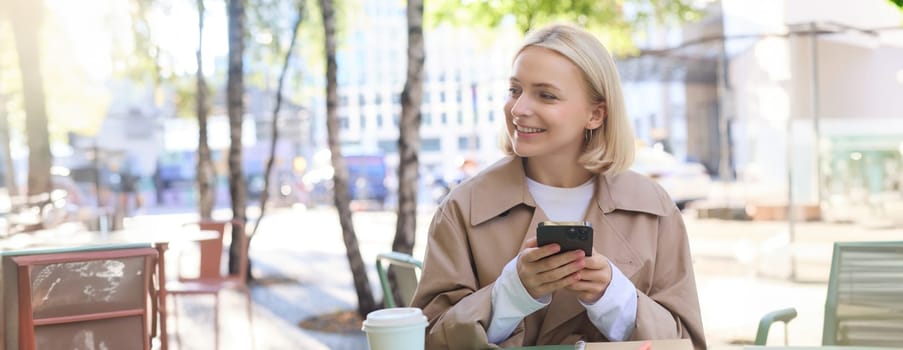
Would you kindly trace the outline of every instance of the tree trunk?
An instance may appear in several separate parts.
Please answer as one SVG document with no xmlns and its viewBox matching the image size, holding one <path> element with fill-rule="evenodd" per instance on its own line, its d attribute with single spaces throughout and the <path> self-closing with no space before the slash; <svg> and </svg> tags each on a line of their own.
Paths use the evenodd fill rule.
<svg viewBox="0 0 903 350">
<path fill-rule="evenodd" d="M 3 166 L 5 170 L 4 178 L 7 189 L 7 194 L 11 197 L 18 196 L 18 187 L 15 175 L 15 167 L 13 161 L 11 149 L 12 145 L 10 135 L 9 125 L 5 107 L 5 99 L 4 95 L 0 95 L 0 136 L 3 149 Z"/>
<path fill-rule="evenodd" d="M 415 243 L 419 161 L 418 156 L 420 148 L 420 107 L 422 100 L 422 90 L 423 68 L 425 57 L 422 22 L 423 16 L 423 0 L 408 0 L 407 5 L 408 42 L 407 57 L 408 61 L 406 82 L 401 96 L 402 106 L 398 146 L 399 153 L 398 186 L 398 209 L 395 235 L 392 246 L 393 251 L 411 254 Z M 390 271 L 390 280 L 394 281 L 395 275 Z M 396 295 L 396 301 L 400 296 Z"/>
<path fill-rule="evenodd" d="M 333 179 L 334 199 L 338 212 L 348 260 L 352 273 L 356 292 L 358 297 L 358 313 L 363 317 L 377 308 L 370 286 L 365 267 L 359 249 L 357 238 L 354 230 L 350 208 L 350 198 L 348 188 L 348 172 L 341 153 L 337 115 L 338 98 L 337 93 L 337 81 L 335 11 L 333 0 L 320 0 L 324 29 L 326 59 L 327 67 L 326 71 L 327 83 L 326 93 L 327 101 L 327 121 L 328 141 L 334 173 Z"/>
<path fill-rule="evenodd" d="M 203 34 L 205 10 L 203 0 L 197 0 L 198 12 L 198 48 L 196 52 L 197 72 L 197 82 L 196 103 L 198 126 L 198 145 L 196 177 L 199 197 L 199 214 L 201 219 L 210 219 L 215 201 L 215 172 L 211 159 L 211 153 L 208 142 L 207 123 L 207 86 L 203 70 L 202 50 L 203 44 Z"/>
<path fill-rule="evenodd" d="M 260 208 L 260 214 L 251 234 L 251 239 L 257 232 L 257 230 L 266 212 L 266 207 L 269 196 L 269 190 L 270 186 L 272 169 L 274 165 L 276 147 L 279 135 L 278 128 L 278 117 L 281 107 L 284 81 L 295 45 L 300 26 L 303 20 L 306 0 L 300 0 L 298 3 L 298 16 L 294 25 L 289 47 L 288 46 L 278 80 L 275 105 L 272 116 L 271 141 L 270 145 L 269 156 L 266 165 L 264 177 L 264 190 L 261 195 Z"/>
<path fill-rule="evenodd" d="M 40 48 L 43 11 L 43 1 L 23 1 L 9 1 L 10 15 L 16 46 L 23 87 L 26 117 L 26 132 L 29 151 L 27 195 L 31 196 L 44 193 L 49 193 L 52 189 L 50 170 L 52 162 L 52 156 L 49 143 L 48 120 L 46 112 L 44 91 L 42 78 Z"/>
<path fill-rule="evenodd" d="M 243 98 L 244 89 L 243 82 L 243 56 L 244 46 L 243 39 L 245 19 L 245 0 L 228 0 L 228 25 L 229 47 L 228 62 L 227 101 L 230 130 L 230 144 L 228 156 L 229 174 L 229 185 L 233 215 L 233 219 L 242 222 L 247 222 L 246 209 L 247 195 L 242 166 L 242 142 L 241 138 L 244 109 Z M 239 245 L 231 245 L 230 250 L 229 271 L 233 273 L 237 272 L 239 268 L 238 253 Z M 238 242 L 245 230 L 232 230 L 232 242 Z"/>
</svg>

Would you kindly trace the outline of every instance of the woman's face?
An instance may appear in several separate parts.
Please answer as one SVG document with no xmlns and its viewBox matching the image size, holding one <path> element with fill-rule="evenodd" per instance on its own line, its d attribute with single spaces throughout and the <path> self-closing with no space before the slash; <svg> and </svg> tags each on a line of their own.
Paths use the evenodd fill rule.
<svg viewBox="0 0 903 350">
<path fill-rule="evenodd" d="M 513 65 L 513 73 L 510 79 L 509 94 L 505 106 L 506 123 L 509 139 L 516 154 L 522 157 L 545 157 L 550 156 L 576 158 L 582 150 L 585 140 L 584 129 L 598 126 L 594 120 L 601 124 L 603 110 L 600 103 L 591 103 L 582 71 L 566 57 L 546 48 L 531 46 L 523 50 L 516 58 Z"/>
</svg>

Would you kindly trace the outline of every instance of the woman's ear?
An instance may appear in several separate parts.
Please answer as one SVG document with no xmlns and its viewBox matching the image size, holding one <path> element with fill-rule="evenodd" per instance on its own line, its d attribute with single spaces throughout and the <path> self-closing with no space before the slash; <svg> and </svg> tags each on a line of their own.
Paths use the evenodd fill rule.
<svg viewBox="0 0 903 350">
<path fill-rule="evenodd" d="M 587 129 L 596 129 L 602 126 L 606 117 L 606 103 L 602 102 L 595 105 L 591 112 L 590 118 L 586 126 Z"/>
</svg>

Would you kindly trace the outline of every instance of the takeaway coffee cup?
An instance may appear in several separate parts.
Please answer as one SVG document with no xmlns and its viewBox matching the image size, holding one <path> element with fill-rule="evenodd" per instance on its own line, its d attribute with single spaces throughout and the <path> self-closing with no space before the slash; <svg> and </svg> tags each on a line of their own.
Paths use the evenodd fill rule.
<svg viewBox="0 0 903 350">
<path fill-rule="evenodd" d="M 370 350 L 423 350 L 425 346 L 425 328 L 428 323 L 420 308 L 389 308 L 370 312 L 363 324 L 362 330 L 366 332 Z"/>
</svg>

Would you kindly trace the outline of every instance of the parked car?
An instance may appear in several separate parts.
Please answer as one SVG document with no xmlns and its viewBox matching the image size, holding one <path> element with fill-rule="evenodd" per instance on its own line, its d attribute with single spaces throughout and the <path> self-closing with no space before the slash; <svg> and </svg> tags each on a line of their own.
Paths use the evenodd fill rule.
<svg viewBox="0 0 903 350">
<path fill-rule="evenodd" d="M 699 163 L 683 161 L 660 149 L 649 147 L 642 147 L 637 149 L 635 160 L 632 169 L 657 181 L 666 191 L 682 211 L 690 202 L 707 198 L 711 187 L 711 179 L 703 165 Z"/>
<path fill-rule="evenodd" d="M 386 167 L 383 155 L 379 154 L 356 154 L 344 156 L 349 176 L 348 182 L 350 199 L 354 201 L 372 203 L 378 208 L 382 208 L 385 204 L 388 195 Z M 332 166 L 325 166 L 320 168 L 310 170 L 302 179 L 305 188 L 310 192 L 308 196 L 312 205 L 333 204 L 332 183 L 333 171 Z"/>
</svg>

